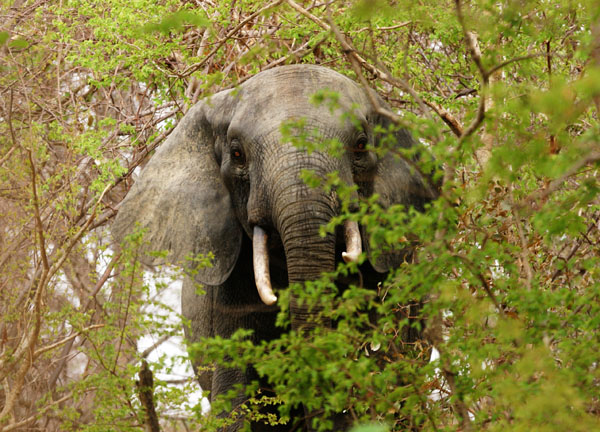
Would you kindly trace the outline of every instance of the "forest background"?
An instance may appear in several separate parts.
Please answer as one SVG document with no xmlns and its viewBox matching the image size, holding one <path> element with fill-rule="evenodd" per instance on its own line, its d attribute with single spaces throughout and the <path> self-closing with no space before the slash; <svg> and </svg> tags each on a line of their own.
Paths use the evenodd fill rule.
<svg viewBox="0 0 600 432">
<path fill-rule="evenodd" d="M 388 113 L 395 123 L 409 128 L 443 168 L 433 173 L 443 184 L 440 198 L 422 215 L 395 208 L 385 211 L 364 204 L 352 218 L 381 228 L 373 241 L 382 246 L 409 241 L 418 246 L 415 262 L 390 275 L 384 299 L 360 292 L 330 299 L 330 312 L 347 324 L 342 332 L 321 332 L 301 350 L 313 362 L 276 354 L 304 341 L 289 339 L 268 347 L 251 347 L 242 340 L 214 341 L 203 348 L 217 360 L 234 351 L 240 363 L 256 357 L 278 389 L 282 417 L 265 421 L 285 421 L 286 408 L 309 397 L 323 409 L 314 426 L 326 430 L 331 413 L 345 410 L 365 430 L 488 430 L 587 431 L 600 429 L 600 283 L 599 215 L 600 8 L 595 0 L 490 1 L 285 0 L 93 1 L 1 0 L 0 31 L 0 430 L 191 430 L 219 423 L 193 395 L 199 391 L 190 371 L 179 377 L 187 362 L 186 356 L 169 354 L 182 333 L 171 286 L 178 273 L 165 269 L 146 274 L 136 260 L 135 245 L 121 249 L 111 243 L 110 224 L 135 176 L 191 105 L 205 96 L 240 83 L 256 72 L 289 63 L 313 63 L 328 66 L 379 92 L 395 110 Z M 425 300 L 426 338 L 409 357 L 394 352 L 400 327 L 394 309 L 412 299 Z M 364 302 L 380 309 L 383 317 L 368 332 L 360 331 L 360 309 Z M 388 348 L 382 361 L 366 356 L 365 346 L 373 342 Z M 248 404 L 235 414 L 256 418 L 259 402 L 250 392 Z M 440 355 L 428 363 L 431 343 Z"/>
</svg>

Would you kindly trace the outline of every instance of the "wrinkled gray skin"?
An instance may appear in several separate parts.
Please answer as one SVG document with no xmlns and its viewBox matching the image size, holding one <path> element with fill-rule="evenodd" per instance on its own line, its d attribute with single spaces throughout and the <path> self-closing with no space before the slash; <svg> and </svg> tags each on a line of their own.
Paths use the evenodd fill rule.
<svg viewBox="0 0 600 432">
<path fill-rule="evenodd" d="M 260 225 L 269 235 L 270 272 L 275 292 L 289 283 L 313 280 L 323 272 L 333 270 L 344 248 L 342 232 L 322 238 L 318 229 L 340 211 L 337 194 L 308 188 L 299 177 L 302 170 L 312 170 L 321 177 L 336 170 L 344 181 L 357 184 L 361 196 L 379 193 L 381 205 L 406 204 L 420 208 L 436 195 L 407 163 L 390 155 L 379 160 L 373 152 L 358 151 L 366 143 L 377 146 L 374 125 L 385 123 L 373 109 L 364 91 L 353 81 L 327 68 L 307 65 L 294 65 L 262 72 L 245 82 L 237 89 L 220 92 L 190 109 L 167 140 L 154 155 L 120 207 L 112 230 L 119 241 L 138 224 L 147 229 L 148 250 L 170 250 L 169 261 L 178 262 L 190 253 L 215 253 L 214 266 L 199 271 L 194 281 L 205 286 L 206 294 L 198 297 L 191 279 L 184 281 L 182 299 L 183 315 L 192 322 L 187 337 L 192 341 L 211 336 L 229 337 L 238 327 L 255 329 L 255 340 L 275 338 L 281 333 L 274 325 L 277 306 L 267 306 L 260 301 L 254 282 L 251 239 L 254 225 Z M 324 138 L 336 138 L 346 145 L 346 155 L 340 159 L 316 152 L 309 154 L 281 140 L 281 122 L 304 118 L 308 127 L 317 129 Z M 228 370 L 217 367 L 215 371 L 199 373 L 200 385 L 214 396 L 253 378 L 253 371 Z M 401 263 L 403 252 L 385 254 L 375 262 L 371 259 L 360 269 L 367 275 L 378 275 Z M 320 88 L 338 92 L 341 109 L 332 113 L 326 105 L 317 107 L 308 101 Z M 293 328 L 306 327 L 311 314 L 292 299 L 291 316 Z M 360 122 L 361 129 L 340 119 L 340 112 L 352 110 Z M 408 147 L 414 142 L 407 131 L 396 133 L 397 146 Z M 362 229 L 363 247 L 368 250 L 368 242 Z M 146 263 L 157 264 L 156 260 L 146 257 Z"/>
</svg>

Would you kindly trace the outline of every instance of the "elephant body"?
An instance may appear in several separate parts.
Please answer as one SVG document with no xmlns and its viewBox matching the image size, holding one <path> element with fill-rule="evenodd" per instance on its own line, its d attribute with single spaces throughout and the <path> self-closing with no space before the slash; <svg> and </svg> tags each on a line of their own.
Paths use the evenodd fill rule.
<svg viewBox="0 0 600 432">
<path fill-rule="evenodd" d="M 184 281 L 182 297 L 182 313 L 192 324 L 186 335 L 191 342 L 213 336 L 229 337 L 239 328 L 253 329 L 255 340 L 268 340 L 279 336 L 282 330 L 274 325 L 276 315 L 275 294 L 290 283 L 314 280 L 323 272 L 333 270 L 345 251 L 344 260 L 355 260 L 364 246 L 369 259 L 360 268 L 368 280 L 381 280 L 389 269 L 400 264 L 406 251 L 390 251 L 375 259 L 371 256 L 365 229 L 349 224 L 322 238 L 318 228 L 340 213 L 340 202 L 336 193 L 308 187 L 300 177 L 303 170 L 310 170 L 319 178 L 336 171 L 344 183 L 357 185 L 356 197 L 367 197 L 377 192 L 382 207 L 400 204 L 420 209 L 437 195 L 430 184 L 404 160 L 390 153 L 379 158 L 372 149 L 380 145 L 376 125 L 389 126 L 388 121 L 380 116 L 363 89 L 347 77 L 324 67 L 308 65 L 292 65 L 261 72 L 235 89 L 220 92 L 192 107 L 152 158 L 122 203 L 113 226 L 114 237 L 121 239 L 137 226 L 146 230 L 144 251 L 169 250 L 167 261 L 179 263 L 189 254 L 214 254 L 213 266 L 200 269 Z M 282 139 L 281 123 L 302 120 L 306 130 L 316 130 L 321 139 L 336 139 L 344 145 L 345 151 L 339 159 L 321 151 L 308 152 Z M 200 384 L 213 397 L 255 377 L 251 366 L 245 371 L 217 368 L 213 371 L 198 373 Z M 290 306 L 292 328 L 311 328 L 315 312 L 306 310 L 292 296 Z M 335 107 L 310 103 L 310 97 L 321 89 L 337 95 Z M 415 143 L 406 129 L 394 133 L 395 145 L 406 148 Z M 151 264 L 164 263 L 147 255 L 145 261 Z M 202 284 L 205 294 L 197 295 L 196 284 Z"/>
</svg>

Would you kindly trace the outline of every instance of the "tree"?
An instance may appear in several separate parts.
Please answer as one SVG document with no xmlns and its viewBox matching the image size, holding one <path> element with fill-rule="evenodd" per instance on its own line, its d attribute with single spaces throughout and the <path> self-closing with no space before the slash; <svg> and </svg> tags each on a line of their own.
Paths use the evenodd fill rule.
<svg viewBox="0 0 600 432">
<path fill-rule="evenodd" d="M 151 284 L 134 258 L 138 234 L 121 253 L 111 247 L 107 227 L 135 174 L 189 106 L 203 96 L 241 82 L 255 72 L 287 63 L 306 62 L 327 65 L 378 91 L 397 111 L 384 113 L 396 124 L 407 125 L 442 165 L 442 196 L 423 215 L 397 208 L 383 213 L 362 202 L 355 213 L 342 215 L 373 227 L 377 247 L 409 240 L 418 245 L 415 261 L 389 276 L 384 302 L 357 289 L 342 298 L 332 298 L 328 311 L 340 318 L 342 332 L 317 332 L 309 344 L 293 334 L 268 346 L 251 346 L 242 338 L 206 343 L 217 362 L 234 349 L 240 362 L 261 356 L 259 372 L 268 375 L 276 387 L 282 413 L 308 396 L 325 409 L 315 426 L 326 430 L 329 412 L 348 410 L 357 423 L 380 422 L 390 430 L 520 430 L 592 430 L 598 427 L 598 221 L 598 116 L 600 95 L 599 12 L 594 2 L 422 2 L 406 4 L 384 1 L 311 3 L 290 0 L 222 2 L 78 2 L 4 3 L 1 48 L 0 205 L 3 229 L 0 235 L 0 429 L 142 429 L 149 418 L 134 383 L 146 353 L 137 347 L 140 337 L 161 328 L 156 344 L 176 333 L 178 324 L 165 321 L 166 310 L 154 296 L 165 284 Z M 439 351 L 439 359 L 425 364 L 397 354 L 378 359 L 364 355 L 365 343 L 397 344 L 395 330 L 404 325 L 392 311 L 414 300 L 424 301 L 428 340 Z M 164 428 L 177 428 L 181 421 L 213 421 L 173 407 L 182 407 L 187 390 L 155 378 L 153 401 Z M 317 373 L 330 390 L 314 389 L 309 371 L 293 353 L 293 346 L 317 363 L 329 365 Z M 357 332 L 360 305 L 377 307 L 381 318 L 369 332 Z M 426 343 L 412 347 L 413 357 L 427 356 Z M 169 367 L 160 360 L 148 364 L 156 373 Z M 327 278 L 315 284 L 315 292 L 331 285 Z M 248 411 L 253 415 L 253 400 L 250 388 Z M 436 172 L 426 160 L 420 169 Z M 335 359 L 323 355 L 336 350 Z"/>
</svg>

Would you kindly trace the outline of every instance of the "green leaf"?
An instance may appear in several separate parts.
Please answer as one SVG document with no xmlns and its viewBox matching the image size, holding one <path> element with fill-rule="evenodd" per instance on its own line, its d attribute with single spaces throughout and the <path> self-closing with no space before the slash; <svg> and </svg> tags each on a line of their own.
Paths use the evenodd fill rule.
<svg viewBox="0 0 600 432">
<path fill-rule="evenodd" d="M 144 25 L 141 30 L 144 33 L 159 32 L 165 34 L 181 31 L 186 24 L 193 25 L 197 27 L 207 27 L 211 23 L 204 14 L 191 12 L 186 10 L 176 12 L 165 17 L 159 23 L 152 23 Z"/>
<path fill-rule="evenodd" d="M 8 43 L 9 47 L 19 49 L 23 49 L 27 48 L 30 44 L 26 39 L 22 38 L 17 38 L 19 39 L 12 40 Z"/>
<path fill-rule="evenodd" d="M 390 430 L 387 426 L 379 424 L 371 423 L 373 424 L 368 424 L 360 425 L 353 427 L 350 432 L 387 432 Z"/>
</svg>

